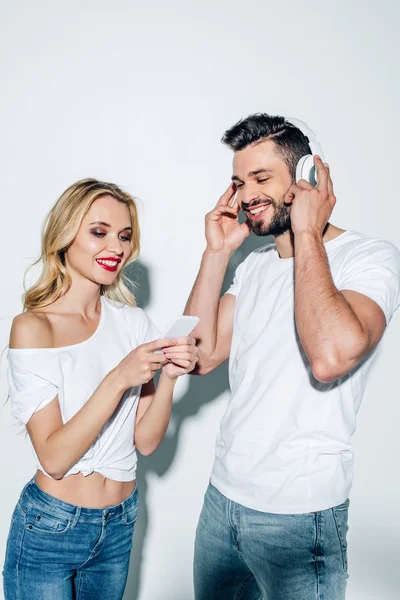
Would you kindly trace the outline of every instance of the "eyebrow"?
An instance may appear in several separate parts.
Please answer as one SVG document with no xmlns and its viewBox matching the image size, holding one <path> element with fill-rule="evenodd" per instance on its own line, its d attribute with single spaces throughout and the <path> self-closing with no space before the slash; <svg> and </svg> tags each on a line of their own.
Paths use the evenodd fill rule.
<svg viewBox="0 0 400 600">
<path fill-rule="evenodd" d="M 111 225 L 105 222 L 101 221 L 96 221 L 89 224 L 92 225 L 102 225 L 106 227 L 111 227 Z M 132 231 L 132 227 L 130 226 L 126 226 L 128 227 L 124 227 L 121 231 L 130 230 Z"/>
<path fill-rule="evenodd" d="M 248 177 L 253 177 L 258 175 L 262 173 L 270 174 L 274 173 L 272 169 L 257 169 L 259 170 L 252 171 L 248 173 Z M 238 176 L 234 175 L 231 177 L 232 181 L 242 181 Z"/>
</svg>

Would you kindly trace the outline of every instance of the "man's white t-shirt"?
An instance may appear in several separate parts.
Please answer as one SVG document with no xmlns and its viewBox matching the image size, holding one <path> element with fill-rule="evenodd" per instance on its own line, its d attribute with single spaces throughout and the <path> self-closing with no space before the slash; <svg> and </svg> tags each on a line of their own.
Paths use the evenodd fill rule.
<svg viewBox="0 0 400 600">
<path fill-rule="evenodd" d="M 233 284 L 227 293 L 235 295 L 236 299 L 229 370 L 231 398 L 221 424 L 211 482 L 223 495 L 247 507 L 265 512 L 286 514 L 318 511 L 343 503 L 349 495 L 353 477 L 353 457 L 351 437 L 355 430 L 356 415 L 363 395 L 368 375 L 376 349 L 356 368 L 347 375 L 332 383 L 321 383 L 313 377 L 309 363 L 297 335 L 294 317 L 294 258 L 281 259 L 273 243 L 253 252 L 238 267 Z M 400 252 L 390 243 L 349 230 L 325 244 L 334 284 L 340 290 L 353 290 L 371 298 L 381 307 L 388 323 L 400 300 Z"/>
</svg>

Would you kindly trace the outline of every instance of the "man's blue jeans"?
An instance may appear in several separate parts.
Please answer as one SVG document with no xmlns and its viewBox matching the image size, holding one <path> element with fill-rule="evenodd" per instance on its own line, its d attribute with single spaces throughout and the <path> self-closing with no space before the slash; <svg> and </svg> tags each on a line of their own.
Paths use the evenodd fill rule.
<svg viewBox="0 0 400 600">
<path fill-rule="evenodd" d="M 348 510 L 348 500 L 342 505 L 315 513 L 297 514 L 275 514 L 256 511 L 229 500 L 210 484 L 207 490 L 196 534 L 194 568 L 195 600 L 344 600 L 347 580 L 347 558 L 346 541 Z"/>
</svg>

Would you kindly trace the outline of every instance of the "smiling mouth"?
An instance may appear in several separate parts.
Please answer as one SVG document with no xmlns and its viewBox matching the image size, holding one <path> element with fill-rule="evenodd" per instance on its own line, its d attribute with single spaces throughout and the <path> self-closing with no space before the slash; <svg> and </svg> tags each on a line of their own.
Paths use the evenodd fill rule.
<svg viewBox="0 0 400 600">
<path fill-rule="evenodd" d="M 116 271 L 121 260 L 119 259 L 114 259 L 109 258 L 105 259 L 96 259 L 97 264 L 107 271 Z"/>
<path fill-rule="evenodd" d="M 259 205 L 252 207 L 254 208 L 249 208 L 245 210 L 246 215 L 248 216 L 250 220 L 257 220 L 261 218 L 262 216 L 271 205 L 271 203 L 267 203 Z"/>
</svg>

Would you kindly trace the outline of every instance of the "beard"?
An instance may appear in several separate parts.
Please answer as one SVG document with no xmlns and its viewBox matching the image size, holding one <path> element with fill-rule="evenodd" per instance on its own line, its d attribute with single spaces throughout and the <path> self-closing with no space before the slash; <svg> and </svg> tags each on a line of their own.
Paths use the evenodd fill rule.
<svg viewBox="0 0 400 600">
<path fill-rule="evenodd" d="M 274 200 L 270 199 L 268 200 L 273 208 L 273 214 L 271 222 L 267 225 L 264 224 L 262 220 L 258 221 L 253 221 L 246 217 L 246 221 L 251 231 L 258 236 L 279 236 L 291 229 L 290 212 L 290 206 L 283 203 L 278 204 Z M 258 204 L 252 204 L 252 208 L 256 206 Z M 261 204 L 262 202 L 257 203 Z"/>
</svg>

